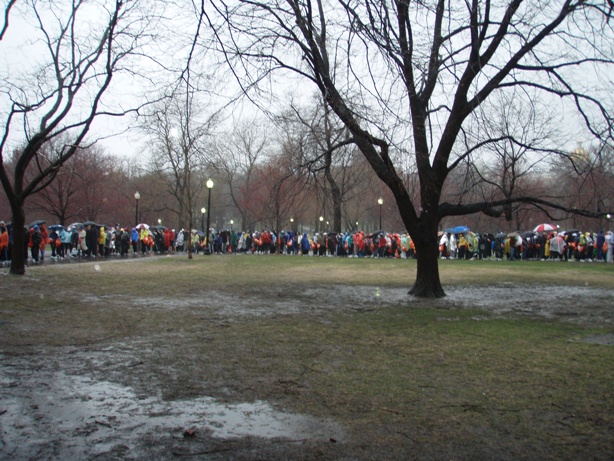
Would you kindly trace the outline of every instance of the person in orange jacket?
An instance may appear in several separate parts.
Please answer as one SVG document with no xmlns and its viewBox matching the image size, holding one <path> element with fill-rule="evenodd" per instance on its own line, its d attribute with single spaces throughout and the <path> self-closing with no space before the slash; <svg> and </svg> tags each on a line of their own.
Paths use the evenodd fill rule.
<svg viewBox="0 0 614 461">
<path fill-rule="evenodd" d="M 45 257 L 45 252 L 46 246 L 49 242 L 49 238 L 48 233 L 44 225 L 40 225 L 40 231 L 42 238 L 42 240 L 40 244 L 40 258 L 41 262 L 43 262 Z"/>
</svg>

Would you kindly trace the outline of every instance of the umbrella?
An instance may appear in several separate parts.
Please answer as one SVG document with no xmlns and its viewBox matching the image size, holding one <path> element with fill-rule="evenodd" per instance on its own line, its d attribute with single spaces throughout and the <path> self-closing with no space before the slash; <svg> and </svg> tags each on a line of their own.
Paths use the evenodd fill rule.
<svg viewBox="0 0 614 461">
<path fill-rule="evenodd" d="M 64 229 L 64 226 L 57 224 L 55 224 L 48 227 L 48 229 L 52 231 L 55 230 L 57 231 L 58 230 Z"/>
<path fill-rule="evenodd" d="M 154 225 L 156 226 L 151 226 L 150 229 L 157 230 L 162 230 L 162 231 L 167 228 L 166 227 L 161 225 Z"/>
<path fill-rule="evenodd" d="M 550 231 L 557 230 L 556 226 L 553 225 L 548 223 L 544 223 L 537 226 L 533 229 L 533 232 L 545 232 Z"/>
<path fill-rule="evenodd" d="M 46 221 L 44 220 L 34 220 L 30 225 L 29 223 L 28 228 L 30 228 L 36 225 L 39 226 L 46 223 Z"/>
<path fill-rule="evenodd" d="M 526 239 L 531 238 L 536 236 L 536 232 L 538 231 L 527 231 L 522 234 L 522 237 Z"/>
<path fill-rule="evenodd" d="M 505 239 L 507 236 L 508 235 L 502 232 L 501 232 L 499 233 L 495 236 L 495 239 Z"/>
<path fill-rule="evenodd" d="M 521 235 L 517 232 L 512 232 L 507 234 L 508 237 L 517 237 Z"/>
<path fill-rule="evenodd" d="M 579 234 L 581 231 L 578 229 L 570 229 L 572 230 L 567 230 L 561 233 L 565 235 L 570 234 Z"/>
<path fill-rule="evenodd" d="M 449 233 L 456 234 L 460 234 L 465 233 L 470 231 L 470 228 L 466 226 L 456 226 L 456 227 L 445 229 L 444 232 Z"/>
<path fill-rule="evenodd" d="M 92 221 L 86 221 L 82 223 L 84 224 L 83 225 L 99 226 L 98 225 L 98 224 Z"/>
<path fill-rule="evenodd" d="M 136 226 L 137 229 L 149 229 L 150 227 L 150 226 L 144 223 L 141 223 Z"/>
</svg>

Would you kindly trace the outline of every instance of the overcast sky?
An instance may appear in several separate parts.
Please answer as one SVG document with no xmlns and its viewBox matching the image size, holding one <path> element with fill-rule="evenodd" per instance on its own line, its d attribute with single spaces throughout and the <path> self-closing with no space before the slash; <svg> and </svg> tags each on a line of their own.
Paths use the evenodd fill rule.
<svg viewBox="0 0 614 461">
<path fill-rule="evenodd" d="M 142 5 L 150 4 L 152 10 L 147 12 L 155 18 L 151 24 L 158 36 L 146 38 L 143 52 L 154 59 L 144 58 L 134 61 L 143 75 L 117 74 L 112 88 L 104 101 L 111 107 L 125 107 L 134 106 L 145 97 L 150 97 L 176 79 L 179 70 L 185 66 L 190 40 L 196 30 L 197 16 L 190 9 L 191 2 L 179 0 L 175 2 L 141 2 Z M 10 79 L 17 85 L 31 86 L 33 82 L 25 83 L 25 75 L 33 70 L 46 55 L 36 39 L 36 23 L 31 15 L 27 18 L 21 17 L 25 9 L 19 5 L 12 13 L 9 31 L 0 45 L 0 63 L 4 80 Z M 140 156 L 147 151 L 149 144 L 138 130 L 125 131 L 135 123 L 132 117 L 120 119 L 98 118 L 91 131 L 92 135 L 102 137 L 100 144 L 110 153 L 122 156 Z M 237 94 L 237 87 L 231 72 L 227 69 L 218 73 L 212 81 L 219 99 L 213 100 L 209 94 L 205 103 L 213 106 L 226 104 L 229 98 Z M 82 25 L 84 31 L 95 31 L 101 16 L 93 7 L 84 11 Z M 304 80 L 299 83 L 295 80 L 291 84 L 297 94 L 309 96 L 316 91 L 316 87 Z M 199 48 L 194 71 L 206 70 L 208 56 Z M 581 126 L 580 119 L 570 111 L 562 120 L 569 124 L 570 132 Z M 571 149 L 579 141 L 587 142 L 588 138 L 579 133 L 572 136 Z M 8 101 L 5 95 L 0 97 L 0 110 L 6 115 Z M 255 110 L 246 102 L 242 109 L 252 117 Z M 291 92 L 287 86 L 276 84 L 275 89 L 281 88 L 283 92 Z M 13 129 L 13 142 L 18 143 L 19 132 Z M 45 16 L 45 21 L 50 20 L 52 16 Z M 201 37 L 208 32 L 202 31 Z"/>
</svg>

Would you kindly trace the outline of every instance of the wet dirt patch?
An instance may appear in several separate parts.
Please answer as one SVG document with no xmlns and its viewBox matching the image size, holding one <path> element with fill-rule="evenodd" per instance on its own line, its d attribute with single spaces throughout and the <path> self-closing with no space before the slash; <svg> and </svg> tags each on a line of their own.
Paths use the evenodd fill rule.
<svg viewBox="0 0 614 461">
<path fill-rule="evenodd" d="M 0 457 L 4 459 L 143 459 L 156 452 L 154 459 L 164 459 L 175 454 L 187 455 L 205 446 L 216 447 L 208 450 L 241 450 L 240 446 L 227 444 L 241 440 L 259 440 L 258 444 L 271 443 L 329 444 L 331 440 L 342 442 L 344 436 L 343 429 L 337 424 L 306 415 L 288 413 L 276 409 L 266 402 L 227 403 L 208 397 L 171 401 L 165 400 L 158 395 L 148 395 L 123 385 L 103 380 L 95 373 L 89 376 L 68 374 L 64 371 L 55 371 L 57 363 L 52 360 L 45 363 L 33 358 L 28 371 L 24 370 L 22 360 L 0 355 Z M 65 364 L 64 369 L 84 372 L 86 362 L 94 369 L 101 370 L 110 365 L 96 359 L 96 354 L 70 353 L 66 350 L 62 355 Z M 122 359 L 115 354 L 114 360 Z"/>
<path fill-rule="evenodd" d="M 606 334 L 602 335 L 596 335 L 578 339 L 580 341 L 592 344 L 609 345 L 614 345 L 614 334 Z"/>
<path fill-rule="evenodd" d="M 207 291 L 187 295 L 181 298 L 109 296 L 87 296 L 85 302 L 102 304 L 113 302 L 125 304 L 127 308 L 164 309 L 203 309 L 224 317 L 254 317 L 316 313 L 324 314 L 341 310 L 354 311 L 372 311 L 380 307 L 406 304 L 409 308 L 432 307 L 443 309 L 477 309 L 501 316 L 511 314 L 548 319 L 559 319 L 567 322 L 607 324 L 614 323 L 614 292 L 608 289 L 567 286 L 519 286 L 500 284 L 492 287 L 451 287 L 446 290 L 446 297 L 439 299 L 420 299 L 409 296 L 406 288 L 393 288 L 373 286 L 354 287 L 341 285 L 330 287 L 316 287 L 297 290 L 292 287 L 263 288 L 234 293 L 215 291 Z"/>
</svg>

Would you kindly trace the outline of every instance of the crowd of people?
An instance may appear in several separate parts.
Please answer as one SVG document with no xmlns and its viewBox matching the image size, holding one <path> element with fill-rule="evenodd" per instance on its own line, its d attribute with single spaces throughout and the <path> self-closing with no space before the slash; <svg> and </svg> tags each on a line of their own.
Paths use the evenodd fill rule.
<svg viewBox="0 0 614 461">
<path fill-rule="evenodd" d="M 516 232 L 508 234 L 476 234 L 468 232 L 458 234 L 444 233 L 440 236 L 440 256 L 444 259 L 486 259 L 495 258 L 499 260 L 541 260 L 593 262 L 613 262 L 614 236 L 613 231 L 593 233 L 575 230 L 564 232 L 526 232 L 522 234 Z"/>
<path fill-rule="evenodd" d="M 59 261 L 69 258 L 94 258 L 116 256 L 159 254 L 186 252 L 190 246 L 194 253 L 235 254 L 239 253 L 264 254 L 279 252 L 290 255 L 304 255 L 346 257 L 412 258 L 416 257 L 416 248 L 409 234 L 378 231 L 369 234 L 362 231 L 340 233 L 328 232 L 310 234 L 283 231 L 278 234 L 269 230 L 258 232 L 236 232 L 232 230 L 211 231 L 208 240 L 202 232 L 170 229 L 162 226 L 122 228 L 118 225 L 108 228 L 92 223 L 79 224 L 67 228 L 57 225 L 46 228 L 44 223 L 29 225 L 24 251 L 26 260 L 33 264 L 44 262 L 47 251 L 52 261 Z M 443 259 L 552 260 L 581 261 L 585 262 L 600 261 L 613 262 L 614 235 L 611 231 L 595 233 L 575 231 L 565 232 L 539 232 L 487 234 L 439 232 L 439 256 Z M 0 261 L 7 265 L 13 252 L 11 229 L 0 221 Z"/>
</svg>

